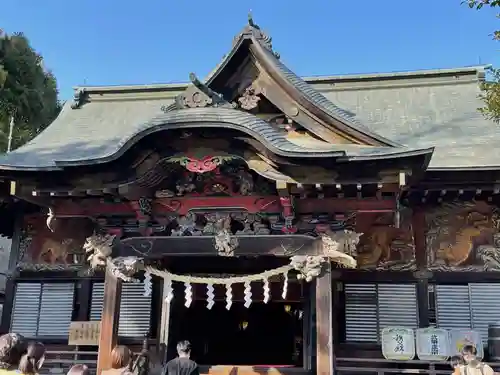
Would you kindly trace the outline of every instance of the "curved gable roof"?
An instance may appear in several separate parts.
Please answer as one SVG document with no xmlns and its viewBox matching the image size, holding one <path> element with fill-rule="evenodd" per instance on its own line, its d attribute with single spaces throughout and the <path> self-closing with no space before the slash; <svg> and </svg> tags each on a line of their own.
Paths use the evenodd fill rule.
<svg viewBox="0 0 500 375">
<path fill-rule="evenodd" d="M 139 140 L 149 134 L 159 131 L 173 129 L 199 127 L 225 127 L 237 130 L 249 135 L 259 141 L 274 153 L 287 157 L 330 158 L 340 158 L 344 160 L 362 160 L 366 158 L 383 159 L 390 157 L 425 155 L 432 153 L 432 149 L 415 149 L 405 148 L 397 149 L 386 147 L 347 147 L 333 145 L 321 148 L 298 144 L 290 141 L 266 122 L 248 113 L 227 108 L 196 108 L 172 111 L 160 114 L 145 120 L 135 119 L 132 111 L 113 118 L 116 123 L 122 121 L 121 132 L 106 132 L 108 117 L 101 119 L 105 122 L 95 121 L 99 110 L 112 103 L 88 104 L 78 110 L 72 110 L 67 102 L 61 114 L 52 125 L 30 142 L 18 149 L 0 158 L 0 168 L 15 170 L 56 170 L 66 166 L 87 165 L 109 162 L 118 158 Z M 65 137 L 70 134 L 74 135 L 69 139 Z"/>
<path fill-rule="evenodd" d="M 249 22 L 235 38 L 233 42 L 233 46 L 231 50 L 208 76 L 205 83 L 210 87 L 230 62 L 240 48 L 252 48 L 260 62 L 266 67 L 268 73 L 278 79 L 292 96 L 296 98 L 321 117 L 326 122 L 333 127 L 340 127 L 344 130 L 357 136 L 361 135 L 372 143 L 382 146 L 399 147 L 402 145 L 378 134 L 372 131 L 366 126 L 353 114 L 348 112 L 336 105 L 289 69 L 280 59 L 279 54 L 273 50 L 272 42 L 272 38 L 265 34 L 259 26 L 254 23 L 249 15 Z"/>
<path fill-rule="evenodd" d="M 22 147 L 0 158 L 0 169 L 25 170 L 56 170 L 66 166 L 87 165 L 112 161 L 120 156 L 136 142 L 147 135 L 160 130 L 188 127 L 227 127 L 241 131 L 260 141 L 274 153 L 287 157 L 329 157 L 347 160 L 382 159 L 405 156 L 424 155 L 431 156 L 433 147 L 413 148 L 405 147 L 382 136 L 371 130 L 350 113 L 337 106 L 286 67 L 272 48 L 271 40 L 251 21 L 235 39 L 232 50 L 207 79 L 207 85 L 210 86 L 240 48 L 254 48 L 253 53 L 258 55 L 268 72 L 284 82 L 284 88 L 290 90 L 300 103 L 305 103 L 330 126 L 342 126 L 342 130 L 364 135 L 374 141 L 375 146 L 325 144 L 320 147 L 302 145 L 292 142 L 264 121 L 248 113 L 232 109 L 218 108 L 194 108 L 162 112 L 160 101 L 151 99 L 126 102 L 97 100 L 88 102 L 80 101 L 75 108 L 74 104 L 66 104 L 57 119 L 44 131 L 34 139 Z"/>
</svg>

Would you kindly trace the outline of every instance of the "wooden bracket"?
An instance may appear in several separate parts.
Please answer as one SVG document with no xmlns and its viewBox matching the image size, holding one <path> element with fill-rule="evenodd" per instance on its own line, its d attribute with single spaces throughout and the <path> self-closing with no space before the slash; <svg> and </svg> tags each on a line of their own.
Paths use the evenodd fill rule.
<svg viewBox="0 0 500 375">
<path fill-rule="evenodd" d="M 139 224 L 139 233 L 143 236 L 150 236 L 153 231 L 151 227 L 149 227 L 149 223 L 152 216 L 152 204 L 150 199 L 141 197 L 139 200 L 130 202 L 134 210 Z"/>
<path fill-rule="evenodd" d="M 284 220 L 284 225 L 281 230 L 285 233 L 294 233 L 298 231 L 297 227 L 293 223 L 295 216 L 295 212 L 293 204 L 293 196 L 291 196 L 286 182 L 281 181 L 277 181 L 276 186 L 279 196 L 280 202 L 282 209 L 282 216 Z"/>
</svg>

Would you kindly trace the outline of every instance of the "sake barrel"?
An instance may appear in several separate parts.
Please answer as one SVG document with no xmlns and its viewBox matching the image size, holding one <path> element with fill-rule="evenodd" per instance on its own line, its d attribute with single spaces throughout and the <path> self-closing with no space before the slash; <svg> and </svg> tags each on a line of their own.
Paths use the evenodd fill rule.
<svg viewBox="0 0 500 375">
<path fill-rule="evenodd" d="M 488 346 L 489 360 L 493 362 L 500 361 L 500 322 L 499 322 L 489 324 L 488 329 Z"/>
</svg>

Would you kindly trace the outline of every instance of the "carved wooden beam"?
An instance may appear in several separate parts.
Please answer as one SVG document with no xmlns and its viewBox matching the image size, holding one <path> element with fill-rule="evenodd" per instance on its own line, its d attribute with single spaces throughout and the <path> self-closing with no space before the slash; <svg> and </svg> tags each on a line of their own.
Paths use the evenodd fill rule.
<svg viewBox="0 0 500 375">
<path fill-rule="evenodd" d="M 120 244 L 114 252 L 114 256 L 132 256 L 160 258 L 165 255 L 174 256 L 206 256 L 219 255 L 214 246 L 214 236 L 189 236 L 185 237 L 177 236 L 156 236 L 154 237 L 134 237 L 121 240 Z M 307 255 L 314 255 L 323 254 L 323 245 L 320 238 L 304 235 L 293 234 L 287 235 L 237 235 L 238 245 L 234 250 L 234 256 L 247 256 L 270 255 L 280 256 Z"/>
<path fill-rule="evenodd" d="M 155 203 L 160 205 L 159 212 L 176 213 L 180 215 L 185 215 L 192 210 L 204 210 L 211 209 L 225 210 L 236 209 L 248 211 L 250 213 L 279 213 L 281 209 L 278 197 L 274 196 L 241 196 L 237 197 L 208 197 L 186 198 L 163 198 L 157 199 Z"/>
<path fill-rule="evenodd" d="M 220 210 L 227 211 L 231 209 L 248 211 L 250 213 L 257 213 L 280 214 L 283 209 L 278 196 L 243 196 L 239 197 L 206 197 L 184 198 L 162 198 L 154 200 L 152 204 L 155 215 L 185 215 L 191 210 Z M 396 210 L 396 198 L 385 199 L 367 198 L 359 199 L 351 198 L 313 199 L 298 199 L 294 202 L 295 212 L 299 214 L 333 212 L 349 212 L 353 211 L 364 212 L 387 212 Z M 137 212 L 131 204 L 127 202 L 114 203 L 105 201 L 101 199 L 89 198 L 76 201 L 64 200 L 44 201 L 48 206 L 52 207 L 57 218 L 68 217 L 86 217 L 93 218 L 112 215 L 136 216 Z"/>
</svg>

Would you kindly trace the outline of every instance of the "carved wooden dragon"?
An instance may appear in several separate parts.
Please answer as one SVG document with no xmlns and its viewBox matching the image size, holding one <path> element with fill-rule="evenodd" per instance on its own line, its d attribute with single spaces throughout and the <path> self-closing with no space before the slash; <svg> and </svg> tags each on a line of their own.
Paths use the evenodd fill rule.
<svg viewBox="0 0 500 375">
<path fill-rule="evenodd" d="M 359 252 L 357 258 L 359 267 L 375 265 L 382 261 L 386 261 L 391 260 L 391 244 L 398 239 L 405 242 L 412 242 L 411 228 L 402 229 L 391 226 L 374 225 L 370 230 L 362 239 L 364 247 L 370 251 Z"/>
<path fill-rule="evenodd" d="M 100 235 L 94 234 L 86 239 L 84 247 L 85 250 L 88 255 L 87 259 L 93 269 L 103 268 L 107 267 L 114 276 L 126 282 L 133 282 L 137 281 L 133 276 L 144 267 L 143 260 L 137 257 L 120 257 L 112 258 L 112 247 L 115 236 L 113 235 Z"/>
<path fill-rule="evenodd" d="M 457 266 L 463 264 L 469 257 L 475 246 L 473 239 L 481 235 L 485 230 L 492 229 L 492 222 L 487 216 L 474 212 L 469 212 L 463 219 L 464 224 L 451 236 L 444 241 L 440 241 L 436 254 L 437 258 L 452 266 Z"/>
<path fill-rule="evenodd" d="M 43 244 L 40 252 L 38 256 L 38 263 L 46 263 L 45 259 L 48 255 L 50 264 L 57 264 L 61 262 L 66 265 L 68 264 L 67 257 L 69 253 L 69 246 L 74 242 L 71 238 L 60 241 L 51 238 L 47 238 Z"/>
</svg>

